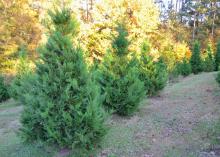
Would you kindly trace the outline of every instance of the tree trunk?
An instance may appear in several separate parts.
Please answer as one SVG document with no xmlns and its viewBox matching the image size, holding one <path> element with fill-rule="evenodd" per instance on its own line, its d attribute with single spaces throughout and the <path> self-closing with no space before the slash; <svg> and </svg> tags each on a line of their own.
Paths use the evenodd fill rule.
<svg viewBox="0 0 220 157">
<path fill-rule="evenodd" d="M 215 19 L 216 13 L 214 11 L 213 15 L 212 24 L 212 39 L 214 37 L 214 33 L 215 25 Z"/>
<path fill-rule="evenodd" d="M 89 20 L 89 5 L 88 2 L 89 4 L 88 0 L 86 0 L 86 22 L 90 21 Z"/>
<path fill-rule="evenodd" d="M 193 41 L 195 41 L 195 36 L 196 24 L 196 13 L 194 13 L 194 18 L 193 31 Z"/>
<path fill-rule="evenodd" d="M 213 3 L 215 4 L 211 3 L 212 5 L 213 16 L 212 21 L 212 32 L 211 30 L 212 39 L 214 37 L 215 23 L 216 13 L 216 9 L 213 7 L 216 7 L 217 3 L 216 5 L 216 2 Z"/>
<path fill-rule="evenodd" d="M 176 0 L 176 14 L 178 11 L 178 2 L 180 1 Z"/>
</svg>

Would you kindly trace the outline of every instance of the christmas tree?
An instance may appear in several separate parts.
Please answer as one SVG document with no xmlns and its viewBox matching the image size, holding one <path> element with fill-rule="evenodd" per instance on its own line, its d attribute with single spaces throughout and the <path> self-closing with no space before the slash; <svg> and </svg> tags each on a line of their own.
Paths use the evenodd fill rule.
<svg viewBox="0 0 220 157">
<path fill-rule="evenodd" d="M 212 48 L 211 44 L 208 44 L 207 50 L 206 51 L 207 55 L 205 59 L 203 65 L 204 63 L 203 68 L 203 70 L 207 72 L 209 72 L 214 71 L 215 67 L 215 62 L 214 61 Z"/>
<path fill-rule="evenodd" d="M 200 45 L 198 41 L 197 40 L 194 44 L 193 52 L 191 57 L 190 62 L 192 68 L 192 72 L 195 74 L 197 74 L 202 71 L 202 63 L 200 55 Z"/>
<path fill-rule="evenodd" d="M 219 70 L 220 62 L 220 40 L 219 38 L 217 45 L 216 53 L 215 58 L 215 67 L 216 65 L 215 70 Z"/>
<path fill-rule="evenodd" d="M 151 46 L 150 46 L 149 42 L 145 41 L 142 45 L 141 50 L 141 56 L 139 62 L 139 73 L 140 73 L 139 77 L 144 83 L 146 92 L 149 96 L 157 94 L 157 92 L 165 87 L 168 77 L 168 75 L 166 67 L 162 59 L 159 59 L 158 62 L 153 61 L 153 57 L 151 56 L 150 55 Z"/>
<path fill-rule="evenodd" d="M 100 69 L 102 76 L 100 83 L 102 85 L 103 91 L 105 95 L 105 99 L 104 104 L 109 108 L 115 110 L 118 114 L 123 115 L 131 115 L 135 111 L 136 111 L 143 97 L 145 92 L 144 87 L 144 83 L 139 80 L 139 75 L 137 67 L 132 63 L 132 59 L 129 58 L 130 54 L 129 49 L 130 41 L 127 39 L 128 33 L 126 28 L 126 24 L 123 22 L 118 25 L 116 29 L 117 35 L 113 37 L 112 46 L 112 50 L 109 52 L 107 54 Z"/>
<path fill-rule="evenodd" d="M 64 8 L 49 12 L 50 17 L 53 24 L 53 28 L 50 33 L 46 45 L 39 48 L 40 58 L 36 65 L 36 73 L 30 81 L 22 84 L 28 84 L 31 86 L 26 93 L 25 91 L 21 98 L 25 106 L 23 111 L 21 120 L 22 126 L 21 130 L 23 137 L 27 140 L 35 140 L 39 139 L 43 141 L 51 142 L 62 146 L 72 148 L 78 146 L 82 148 L 93 148 L 106 132 L 104 122 L 106 115 L 102 107 L 102 99 L 99 88 L 91 78 L 91 76 L 88 72 L 83 56 L 82 51 L 79 47 L 73 46 L 71 40 L 76 34 L 77 27 L 76 20 L 72 17 L 71 10 Z"/>
</svg>

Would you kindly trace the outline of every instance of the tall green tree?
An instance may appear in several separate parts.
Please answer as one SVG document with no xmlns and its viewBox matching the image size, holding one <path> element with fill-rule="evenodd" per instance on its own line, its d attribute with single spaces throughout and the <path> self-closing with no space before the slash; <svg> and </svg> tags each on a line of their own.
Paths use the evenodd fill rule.
<svg viewBox="0 0 220 157">
<path fill-rule="evenodd" d="M 54 27 L 49 36 L 46 45 L 40 48 L 39 47 L 40 58 L 36 66 L 36 72 L 30 80 L 21 83 L 21 85 L 29 84 L 30 88 L 26 89 L 26 92 L 21 93 L 20 100 L 24 105 L 24 110 L 22 114 L 21 123 L 22 123 L 21 132 L 23 136 L 26 140 L 39 140 L 56 143 L 60 146 L 69 148 L 78 147 L 87 149 L 92 148 L 98 143 L 105 133 L 106 131 L 104 123 L 105 117 L 105 113 L 102 107 L 102 97 L 98 86 L 92 81 L 91 76 L 88 72 L 83 56 L 81 48 L 72 45 L 71 39 L 77 29 L 75 24 L 76 20 L 72 17 L 69 9 L 59 9 L 59 8 L 54 11 L 50 11 L 49 14 Z"/>
<path fill-rule="evenodd" d="M 123 115 L 131 115 L 135 111 L 136 111 L 144 95 L 145 95 L 144 84 L 143 82 L 139 80 L 139 75 L 137 67 L 131 59 L 129 59 L 130 54 L 129 49 L 130 42 L 127 38 L 128 34 L 125 23 L 121 23 L 116 27 L 117 35 L 113 37 L 112 46 L 112 50 L 108 53 L 106 55 L 100 69 L 102 76 L 100 83 L 103 87 L 103 91 L 106 97 L 104 103 L 106 107 L 115 110 L 118 114 Z"/>
<path fill-rule="evenodd" d="M 216 65 L 215 69 L 218 70 L 219 70 L 220 62 L 220 40 L 218 40 L 216 52 L 215 57 L 215 65 Z"/>
<path fill-rule="evenodd" d="M 205 59 L 203 64 L 204 64 L 203 66 L 203 70 L 207 72 L 209 72 L 214 71 L 215 67 L 215 63 L 213 55 L 212 45 L 210 44 L 208 44 L 208 46 L 206 50 L 206 55 L 207 55 Z"/>
<path fill-rule="evenodd" d="M 10 98 L 8 88 L 9 90 L 8 85 L 6 85 L 5 81 L 3 76 L 0 75 L 0 102 L 4 101 Z"/>
<path fill-rule="evenodd" d="M 159 59 L 159 61 L 153 61 L 153 57 L 151 55 L 150 57 L 150 52 L 151 48 L 149 42 L 145 41 L 142 45 L 141 50 L 141 56 L 139 62 L 139 67 L 138 69 L 140 74 L 139 75 L 140 80 L 144 82 L 146 92 L 149 96 L 157 94 L 159 90 L 163 89 L 165 87 L 168 77 L 167 68 L 162 59 Z"/>
<path fill-rule="evenodd" d="M 197 74 L 202 71 L 202 63 L 200 53 L 200 44 L 197 40 L 194 44 L 193 51 L 190 61 L 191 66 L 192 68 L 192 72 L 195 74 Z"/>
<path fill-rule="evenodd" d="M 21 90 L 23 88 L 24 91 L 26 91 L 25 87 L 21 86 L 21 82 L 25 81 L 24 80 L 24 79 L 28 79 L 28 75 L 31 74 L 32 71 L 30 66 L 30 62 L 27 56 L 28 54 L 27 47 L 25 45 L 21 45 L 18 51 L 19 59 L 19 61 L 17 65 L 16 72 L 17 70 L 16 76 L 11 83 L 10 93 L 10 96 L 17 100 L 17 96 L 20 95 L 20 92 L 23 93 Z"/>
</svg>

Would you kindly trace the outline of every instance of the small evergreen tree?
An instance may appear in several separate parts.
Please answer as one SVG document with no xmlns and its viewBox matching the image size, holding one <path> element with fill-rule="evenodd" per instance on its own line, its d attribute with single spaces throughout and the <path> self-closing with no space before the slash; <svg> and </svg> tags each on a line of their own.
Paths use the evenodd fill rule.
<svg viewBox="0 0 220 157">
<path fill-rule="evenodd" d="M 202 63 L 200 55 L 200 45 L 198 41 L 197 40 L 194 44 L 193 51 L 190 61 L 191 66 L 192 68 L 192 72 L 195 74 L 197 74 L 202 71 Z"/>
<path fill-rule="evenodd" d="M 71 148 L 78 146 L 81 148 L 91 148 L 99 142 L 105 133 L 106 131 L 104 123 L 105 117 L 105 113 L 101 105 L 102 99 L 99 87 L 94 82 L 89 74 L 80 48 L 74 47 L 72 45 L 71 39 L 75 31 L 76 21 L 72 17 L 69 9 L 58 9 L 53 12 L 51 11 L 49 14 L 54 25 L 53 29 L 45 46 L 41 47 L 38 51 L 40 52 L 40 59 L 36 65 L 36 74 L 33 74 L 30 80 L 26 82 L 22 82 L 22 85 L 27 84 L 30 86 L 28 91 L 24 92 L 20 98 L 24 105 L 24 109 L 21 120 L 22 125 L 21 132 L 23 136 L 26 140 L 37 140 L 37 139 L 58 144 L 59 146 Z"/>
<path fill-rule="evenodd" d="M 168 74 L 167 67 L 162 57 L 160 57 L 158 61 L 156 63 L 156 71 L 155 75 L 156 73 L 155 86 L 156 92 L 157 92 L 163 89 L 166 85 L 168 78 Z"/>
<path fill-rule="evenodd" d="M 219 71 L 217 70 L 219 70 L 220 62 L 220 40 L 219 38 L 217 45 L 217 47 L 215 57 L 215 70 Z"/>
<path fill-rule="evenodd" d="M 204 63 L 203 68 L 203 69 L 205 72 L 209 72 L 214 71 L 215 67 L 215 61 L 214 63 L 213 53 L 212 49 L 211 44 L 208 44 L 207 50 L 206 51 L 207 55 L 205 59 L 203 65 Z"/>
<path fill-rule="evenodd" d="M 177 62 L 176 69 L 178 74 L 184 76 L 189 76 L 187 75 L 191 74 L 192 71 L 190 63 L 188 62 L 186 58 L 184 58 L 182 62 L 178 63 Z"/>
<path fill-rule="evenodd" d="M 218 72 L 216 79 L 216 80 L 219 84 L 220 86 L 220 72 Z"/>
<path fill-rule="evenodd" d="M 139 76 L 138 70 L 134 60 L 129 59 L 129 52 L 128 48 L 130 43 L 127 38 L 128 34 L 124 23 L 121 24 L 120 23 L 116 29 L 118 36 L 114 36 L 112 44 L 112 51 L 107 53 L 103 62 L 100 68 L 100 71 L 102 75 L 102 79 L 100 80 L 100 84 L 101 84 L 106 97 L 104 103 L 108 108 L 115 110 L 118 114 L 123 115 L 130 115 L 138 109 L 139 104 L 143 97 L 145 92 L 144 87 L 144 83 L 138 79 L 138 74 Z"/>
<path fill-rule="evenodd" d="M 1 74 L 0 76 L 0 102 L 2 102 L 8 99 L 9 99 L 8 86 L 5 84 L 4 79 L 4 78 Z"/>
<path fill-rule="evenodd" d="M 155 95 L 157 92 L 165 87 L 168 77 L 166 66 L 161 58 L 160 58 L 158 62 L 154 62 L 152 57 L 149 54 L 150 50 L 150 46 L 148 42 L 145 41 L 142 45 L 141 50 L 141 56 L 139 62 L 139 74 L 140 72 L 139 78 L 144 82 L 147 95 Z"/>
<path fill-rule="evenodd" d="M 17 98 L 20 93 L 22 97 L 22 93 L 26 91 L 24 90 L 27 90 L 27 87 L 22 86 L 21 83 L 22 82 L 24 82 L 24 79 L 28 79 L 29 75 L 31 72 L 30 64 L 27 57 L 27 50 L 25 46 L 23 45 L 19 48 L 18 52 L 19 58 L 19 62 L 17 66 L 17 72 L 16 76 L 13 80 L 10 87 L 10 96 L 14 98 L 14 99 L 18 99 Z"/>
<path fill-rule="evenodd" d="M 154 92 L 154 88 L 152 83 L 151 78 L 154 74 L 155 70 L 155 66 L 152 58 L 149 54 L 150 52 L 150 46 L 148 41 L 147 41 L 143 42 L 143 43 L 141 47 L 141 56 L 139 62 L 139 75 L 140 81 L 141 79 L 144 83 L 145 89 L 148 96 L 153 90 Z"/>
</svg>

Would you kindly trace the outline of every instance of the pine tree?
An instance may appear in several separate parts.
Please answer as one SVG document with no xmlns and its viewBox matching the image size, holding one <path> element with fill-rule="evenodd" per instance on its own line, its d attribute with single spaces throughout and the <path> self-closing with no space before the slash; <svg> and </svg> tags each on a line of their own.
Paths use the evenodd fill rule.
<svg viewBox="0 0 220 157">
<path fill-rule="evenodd" d="M 193 53 L 191 57 L 190 62 L 192 68 L 192 72 L 195 74 L 197 74 L 202 71 L 202 63 L 200 55 L 200 45 L 198 41 L 197 40 L 194 44 Z"/>
<path fill-rule="evenodd" d="M 17 99 L 18 95 L 22 96 L 23 91 L 25 91 L 27 87 L 22 86 L 21 83 L 25 81 L 24 80 L 29 78 L 30 75 L 28 75 L 32 72 L 31 70 L 29 61 L 27 55 L 28 54 L 26 46 L 22 45 L 18 50 L 19 60 L 17 67 L 17 72 L 16 76 L 13 80 L 10 87 L 10 96 L 14 98 L 15 99 Z"/>
<path fill-rule="evenodd" d="M 104 122 L 106 114 L 101 106 L 102 99 L 99 87 L 93 82 L 85 64 L 81 48 L 72 46 L 71 38 L 75 33 L 76 20 L 72 18 L 71 13 L 69 9 L 63 8 L 65 9 L 57 9 L 49 13 L 51 19 L 54 26 L 50 34 L 47 42 L 45 46 L 39 48 L 40 58 L 36 65 L 36 73 L 29 82 L 23 82 L 23 84 L 27 84 L 31 86 L 23 95 L 21 98 L 25 106 L 22 115 L 21 121 L 22 125 L 21 132 L 23 136 L 26 140 L 40 140 L 54 143 L 59 145 L 59 146 L 71 148 L 78 146 L 81 148 L 93 148 L 93 146 L 97 144 L 106 132 Z"/>
<path fill-rule="evenodd" d="M 0 76 L 0 102 L 4 101 L 8 99 L 9 99 L 10 95 L 9 97 L 8 88 L 8 87 L 5 83 L 4 78 L 1 74 Z"/>
<path fill-rule="evenodd" d="M 217 75 L 216 80 L 219 84 L 220 86 L 220 72 L 218 72 Z"/>
<path fill-rule="evenodd" d="M 150 42 L 145 41 L 142 45 L 141 50 L 141 56 L 139 62 L 139 77 L 144 83 L 146 92 L 149 96 L 157 94 L 159 90 L 163 89 L 166 84 L 168 77 L 168 75 L 166 67 L 162 59 L 158 59 L 160 60 L 158 62 L 154 62 L 152 57 L 149 55 L 151 47 L 149 43 Z"/>
<path fill-rule="evenodd" d="M 140 80 L 142 80 L 144 82 L 145 88 L 147 95 L 151 95 L 152 91 L 154 91 L 154 88 L 152 83 L 151 78 L 154 74 L 155 68 L 152 57 L 149 55 L 150 51 L 150 46 L 148 42 L 149 41 L 145 41 L 145 43 L 144 41 L 141 47 L 141 56 L 139 62 L 139 74 L 140 72 L 139 76 Z"/>
<path fill-rule="evenodd" d="M 118 114 L 123 115 L 131 115 L 135 111 L 136 111 L 143 97 L 145 92 L 144 87 L 144 83 L 138 79 L 138 74 L 139 76 L 138 70 L 136 64 L 134 64 L 133 59 L 129 59 L 129 53 L 130 55 L 129 48 L 130 42 L 127 38 L 128 34 L 125 23 L 122 23 L 117 26 L 116 30 L 118 34 L 113 37 L 112 46 L 112 51 L 108 52 L 100 68 L 101 73 L 103 78 L 100 81 L 101 86 L 102 84 L 104 95 L 105 93 L 105 99 L 104 103 L 107 108 L 115 110 Z"/>
<path fill-rule="evenodd" d="M 215 67 L 215 64 L 214 59 L 212 53 L 213 55 L 211 44 L 208 44 L 207 50 L 206 51 L 207 55 L 205 59 L 203 65 L 204 63 L 203 68 L 203 70 L 207 72 L 209 72 L 214 71 Z"/>
<path fill-rule="evenodd" d="M 154 82 L 155 83 L 155 87 L 156 91 L 157 92 L 163 89 L 165 86 L 167 82 L 168 78 L 168 74 L 167 67 L 165 63 L 163 58 L 161 56 L 158 61 L 154 64 L 156 64 L 156 74 L 155 72 L 156 77 L 154 78 L 156 78 Z"/>
<path fill-rule="evenodd" d="M 215 70 L 219 71 L 217 70 L 219 70 L 220 62 L 220 40 L 219 38 L 217 45 L 217 47 L 215 57 L 215 67 L 216 65 Z"/>
<path fill-rule="evenodd" d="M 178 70 L 178 73 L 182 75 L 183 76 L 189 76 L 187 75 L 191 74 L 192 71 L 191 66 L 189 62 L 185 57 L 183 60 L 184 61 L 180 63 L 179 62 L 177 66 Z"/>
</svg>

